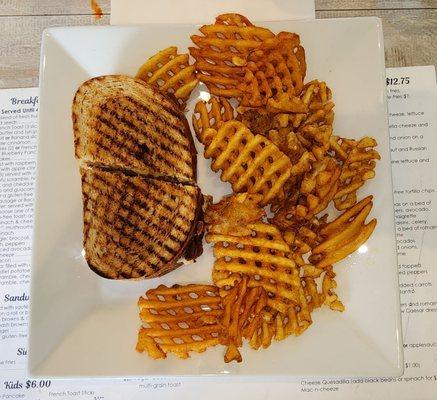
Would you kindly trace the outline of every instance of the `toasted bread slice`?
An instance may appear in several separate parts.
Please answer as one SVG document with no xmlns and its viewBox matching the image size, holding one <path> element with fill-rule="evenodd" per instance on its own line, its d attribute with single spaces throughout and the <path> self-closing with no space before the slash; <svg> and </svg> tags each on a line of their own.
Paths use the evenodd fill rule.
<svg viewBox="0 0 437 400">
<path fill-rule="evenodd" d="M 121 75 L 112 75 L 93 78 L 82 84 L 75 95 L 72 108 L 75 150 L 76 157 L 83 163 L 93 163 L 111 166 L 132 171 L 139 174 L 155 177 L 164 177 L 183 182 L 192 182 L 196 180 L 196 151 L 186 118 L 176 103 L 148 85 L 141 80 Z"/>
<path fill-rule="evenodd" d="M 197 216 L 201 210 L 201 193 L 197 186 L 187 185 L 135 175 L 129 175 L 125 171 L 109 170 L 103 167 L 82 165 L 81 169 L 84 213 L 84 245 L 87 262 L 92 270 L 104 277 L 114 279 L 149 278 L 155 277 L 171 271 L 179 265 L 177 262 L 184 252 L 196 227 Z"/>
</svg>

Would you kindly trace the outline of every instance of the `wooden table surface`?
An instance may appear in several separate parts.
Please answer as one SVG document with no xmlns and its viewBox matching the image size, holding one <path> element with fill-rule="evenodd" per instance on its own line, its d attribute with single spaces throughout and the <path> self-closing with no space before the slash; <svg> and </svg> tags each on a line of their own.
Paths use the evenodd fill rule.
<svg viewBox="0 0 437 400">
<path fill-rule="evenodd" d="M 41 34 L 45 28 L 56 26 L 97 24 L 109 24 L 110 0 L 98 0 L 105 15 L 97 22 L 93 18 L 89 0 L 0 0 L 0 88 L 37 86 Z M 386 63 L 387 67 L 423 65 L 436 65 L 437 57 L 437 0 L 316 0 L 316 18 L 336 18 L 358 16 L 376 16 L 382 18 L 385 41 Z"/>
</svg>

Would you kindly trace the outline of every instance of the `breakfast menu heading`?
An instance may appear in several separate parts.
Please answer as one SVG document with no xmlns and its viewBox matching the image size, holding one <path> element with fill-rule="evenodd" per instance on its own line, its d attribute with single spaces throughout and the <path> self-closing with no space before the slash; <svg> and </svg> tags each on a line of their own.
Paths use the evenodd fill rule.
<svg viewBox="0 0 437 400">
<path fill-rule="evenodd" d="M 37 88 L 0 91 L 0 399 L 76 399 L 105 400 L 125 398 L 140 399 L 147 397 L 182 400 L 205 397 L 221 400 L 224 395 L 229 399 L 249 398 L 256 400 L 289 398 L 316 399 L 346 398 L 351 399 L 435 399 L 437 381 L 437 275 L 435 242 L 437 244 L 437 194 L 436 160 L 437 148 L 437 118 L 435 106 L 437 102 L 437 89 L 434 67 L 387 68 L 387 86 L 398 252 L 398 261 L 405 358 L 405 375 L 397 378 L 374 377 L 370 378 L 320 378 L 289 380 L 282 378 L 249 378 L 243 383 L 230 378 L 168 378 L 108 380 L 66 380 L 34 379 L 26 376 L 28 314 L 30 275 L 31 234 L 33 214 L 33 200 L 36 159 L 38 92 Z"/>
</svg>

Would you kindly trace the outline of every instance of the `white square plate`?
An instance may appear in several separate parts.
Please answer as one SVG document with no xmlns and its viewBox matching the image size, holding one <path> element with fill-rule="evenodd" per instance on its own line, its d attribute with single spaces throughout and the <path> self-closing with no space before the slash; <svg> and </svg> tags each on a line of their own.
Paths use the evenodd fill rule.
<svg viewBox="0 0 437 400">
<path fill-rule="evenodd" d="M 298 33 L 306 50 L 308 69 L 306 81 L 316 78 L 326 81 L 332 89 L 335 105 L 335 132 L 342 136 L 357 138 L 367 134 L 377 138 L 382 159 L 377 165 L 376 177 L 360 191 L 360 198 L 371 193 L 375 195 L 373 214 L 379 221 L 372 238 L 357 252 L 336 266 L 339 296 L 346 306 L 344 314 L 324 308 L 313 313 L 314 323 L 302 336 L 274 343 L 266 350 L 252 351 L 246 343 L 242 351 L 243 363 L 223 363 L 224 348 L 219 346 L 181 361 L 170 355 L 166 360 L 154 361 L 146 355 L 136 353 L 135 347 L 139 322 L 136 300 L 147 290 L 160 284 L 209 282 L 213 260 L 211 248 L 205 244 L 204 253 L 194 265 L 184 266 L 161 278 L 132 282 L 106 280 L 92 273 L 82 256 L 82 207 L 79 169 L 73 153 L 71 103 L 77 87 L 90 77 L 107 74 L 135 74 L 139 66 L 149 57 L 169 45 L 177 45 L 182 52 L 190 45 L 190 37 L 198 28 L 192 25 L 152 25 L 129 27 L 86 27 L 49 29 L 44 33 L 42 46 L 40 127 L 38 153 L 38 168 L 33 249 L 29 373 L 34 376 L 67 377 L 80 376 L 125 377 L 129 376 L 227 374 L 236 375 L 339 376 L 400 375 L 403 370 L 399 299 L 388 128 L 387 124 L 384 57 L 381 23 L 374 18 L 271 22 L 262 24 L 276 32 L 286 30 Z M 230 186 L 221 182 L 202 155 L 202 146 L 198 146 L 198 181 L 204 193 L 213 195 L 216 201 L 230 192 Z M 189 105 L 192 111 L 195 98 Z"/>
</svg>

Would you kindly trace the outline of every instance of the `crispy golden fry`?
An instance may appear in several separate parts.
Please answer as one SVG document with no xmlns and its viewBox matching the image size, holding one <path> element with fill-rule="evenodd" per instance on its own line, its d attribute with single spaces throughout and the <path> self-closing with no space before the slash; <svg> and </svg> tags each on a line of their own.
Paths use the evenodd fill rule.
<svg viewBox="0 0 437 400">
<path fill-rule="evenodd" d="M 220 202 L 216 204 L 212 204 L 208 206 L 205 212 L 204 219 L 210 233 L 214 233 L 231 234 L 235 236 L 246 236 L 251 234 L 251 229 L 247 227 L 250 223 L 259 222 L 265 215 L 265 211 L 257 205 L 262 201 L 262 195 L 257 194 L 253 195 L 246 193 L 240 193 L 222 198 Z"/>
<path fill-rule="evenodd" d="M 338 158 L 343 161 L 342 171 L 339 180 L 339 187 L 334 197 L 334 201 L 335 207 L 339 210 L 344 210 L 353 206 L 357 201 L 357 190 L 364 185 L 365 181 L 371 179 L 375 176 L 374 170 L 376 165 L 375 161 L 380 159 L 380 155 L 374 148 L 377 144 L 373 138 L 365 137 L 358 141 L 351 139 L 347 139 L 335 137 L 330 142 L 331 149 Z"/>
<path fill-rule="evenodd" d="M 250 131 L 255 134 L 260 134 L 268 137 L 267 133 L 273 128 L 273 121 L 270 114 L 266 110 L 259 108 L 251 108 L 239 107 L 236 112 L 242 111 L 237 117 L 243 124 L 247 126 Z"/>
<path fill-rule="evenodd" d="M 312 163 L 315 159 L 311 152 L 307 151 L 301 144 L 294 132 L 281 129 L 277 130 L 273 129 L 266 135 L 281 151 L 288 156 L 293 164 L 292 171 L 292 175 L 295 176 L 303 174 L 309 171 Z"/>
<path fill-rule="evenodd" d="M 355 236 L 360 233 L 361 228 L 372 208 L 372 203 L 370 203 L 361 210 L 360 212 L 343 230 L 338 232 L 334 235 L 328 238 L 312 250 L 312 254 L 332 252 L 336 250 L 349 241 L 351 237 Z"/>
<path fill-rule="evenodd" d="M 275 215 L 270 221 L 282 229 L 286 230 L 298 224 L 299 225 L 310 219 L 315 215 L 324 210 L 337 192 L 340 173 L 340 169 L 332 157 L 324 157 L 322 160 L 311 163 L 311 170 L 304 175 L 297 190 L 298 196 L 287 197 L 281 204 L 274 209 Z"/>
<path fill-rule="evenodd" d="M 338 286 L 334 279 L 336 275 L 331 268 L 326 270 L 323 280 L 322 285 L 322 295 L 324 300 L 324 304 L 328 305 L 331 310 L 343 312 L 345 308 L 342 302 L 339 300 L 337 295 L 333 290 Z"/>
<path fill-rule="evenodd" d="M 357 250 L 360 246 L 366 242 L 372 233 L 377 223 L 377 219 L 373 219 L 366 225 L 364 225 L 358 236 L 351 241 L 347 243 L 342 247 L 332 253 L 328 253 L 326 257 L 317 262 L 317 266 L 321 268 L 326 266 L 331 265 L 343 259 Z"/>
<path fill-rule="evenodd" d="M 315 124 L 311 125 L 305 125 L 299 128 L 296 135 L 301 142 L 313 153 L 315 157 L 318 161 L 322 161 L 326 156 L 326 154 L 330 147 L 330 139 L 333 130 L 331 125 L 320 125 Z"/>
<path fill-rule="evenodd" d="M 365 221 L 371 210 L 373 205 L 371 199 L 371 195 L 358 203 L 352 208 L 324 227 L 320 230 L 320 234 L 323 238 L 320 243 L 312 249 L 312 254 L 309 260 L 315 264 L 317 268 L 325 268 L 339 261 L 355 251 L 367 240 L 374 229 L 376 225 L 376 219 L 371 220 L 366 226 Z"/>
<path fill-rule="evenodd" d="M 269 312 L 263 312 L 261 323 L 257 330 L 253 334 L 250 343 L 251 347 L 255 349 L 259 349 L 259 347 L 266 348 L 270 346 L 272 339 L 275 333 L 275 326 L 273 325 L 274 319 L 273 321 Z"/>
<path fill-rule="evenodd" d="M 303 103 L 307 106 L 309 112 L 299 114 L 291 115 L 292 124 L 295 129 L 309 125 L 318 125 L 320 126 L 325 125 L 332 126 L 334 115 L 333 108 L 335 104 L 331 101 L 332 95 L 331 91 L 325 82 L 321 82 L 317 80 L 313 80 L 305 85 L 300 96 Z"/>
<path fill-rule="evenodd" d="M 272 123 L 275 129 L 281 135 L 293 134 L 305 150 L 313 153 L 316 159 L 320 161 L 325 157 L 330 148 L 330 138 L 332 134 L 332 127 L 334 115 L 333 109 L 334 104 L 331 100 L 331 92 L 324 82 L 315 80 L 305 84 L 296 104 L 300 104 L 307 109 L 302 111 L 292 107 L 290 109 L 293 113 L 278 113 L 279 107 L 275 110 L 270 107 L 271 112 L 276 113 L 273 117 Z"/>
<path fill-rule="evenodd" d="M 342 231 L 359 212 L 373 200 L 373 196 L 371 195 L 364 198 L 364 199 L 357 203 L 351 208 L 346 211 L 334 220 L 324 226 L 320 230 L 320 234 L 328 237 L 338 232 Z"/>
<path fill-rule="evenodd" d="M 234 236 L 230 234 L 208 233 L 206 239 L 208 243 L 214 243 L 214 254 L 216 258 L 213 269 L 213 281 L 224 293 L 232 284 L 228 277 L 235 279 L 236 274 L 246 275 L 250 277 L 248 287 L 262 286 L 269 295 L 268 304 L 272 309 L 285 313 L 289 307 L 299 303 L 299 292 L 300 284 L 298 268 L 292 258 L 287 257 L 290 250 L 277 228 L 271 225 L 261 222 L 247 225 L 253 232 L 246 236 Z"/>
<path fill-rule="evenodd" d="M 165 93 L 169 93 L 174 96 L 181 105 L 183 106 L 198 82 L 195 73 L 194 66 L 189 65 L 189 54 L 177 54 L 177 47 L 171 46 L 161 51 L 152 57 L 145 63 L 141 66 L 137 73 L 136 77 L 141 79 L 150 84 L 158 87 L 161 92 Z"/>
<path fill-rule="evenodd" d="M 249 288 L 249 294 L 245 302 L 245 306 L 242 318 L 241 319 L 244 323 L 242 330 L 243 337 L 247 339 L 252 339 L 255 332 L 262 326 L 264 319 L 265 309 L 267 305 L 267 299 L 268 299 L 266 291 L 261 287 Z"/>
<path fill-rule="evenodd" d="M 344 306 L 334 291 L 337 285 L 335 279 L 335 274 L 332 269 L 332 266 L 329 266 L 324 269 L 315 267 L 313 266 L 313 271 L 302 278 L 305 295 L 307 299 L 308 306 L 311 311 L 322 306 L 324 304 L 330 307 L 331 310 L 340 311 L 344 311 Z M 321 277 L 319 276 L 323 276 L 322 281 L 321 289 L 319 292 L 315 278 Z"/>
<path fill-rule="evenodd" d="M 221 320 L 223 312 L 217 287 L 212 285 L 189 285 L 168 287 L 161 285 L 155 289 L 148 290 L 145 298 L 141 297 L 138 302 L 142 324 L 138 335 L 137 352 L 147 351 L 151 358 L 166 358 L 166 354 L 170 352 L 181 358 L 189 358 L 189 351 L 201 352 L 219 343 L 222 330 Z"/>
<path fill-rule="evenodd" d="M 293 50 L 300 47 L 299 35 L 282 32 L 272 41 L 267 41 L 248 56 L 246 65 L 243 67 L 244 73 L 243 84 L 239 86 L 243 94 L 241 101 L 242 106 L 258 107 L 267 106 L 268 111 L 274 113 L 307 112 L 308 108 L 301 100 L 298 96 L 303 88 L 303 80 L 306 68 L 301 65 L 300 61 Z M 305 60 L 303 52 L 303 62 Z"/>
<path fill-rule="evenodd" d="M 314 266 L 309 265 L 304 261 L 303 256 L 308 253 L 319 244 L 322 239 L 320 233 L 321 228 L 323 227 L 325 223 L 324 218 L 319 219 L 314 217 L 299 226 L 294 227 L 293 230 L 285 230 L 283 234 L 285 240 L 290 247 L 295 261 L 304 271 L 304 276 L 310 276 L 314 277 L 314 271 L 309 268 Z M 310 270 L 312 273 L 308 275 Z M 319 273 L 317 277 L 321 274 Z"/>
<path fill-rule="evenodd" d="M 251 194 L 262 194 L 263 198 L 260 204 L 264 205 L 271 203 L 274 199 L 284 197 L 283 186 L 291 174 L 292 166 L 290 161 L 275 145 L 262 135 L 253 135 L 240 121 L 226 121 L 217 131 L 209 129 L 205 138 L 205 157 L 214 159 L 210 167 L 215 171 L 222 170 L 221 180 L 226 182 L 230 182 L 234 192 L 247 192 Z"/>
<path fill-rule="evenodd" d="M 219 98 L 212 96 L 208 102 L 200 101 L 196 103 L 192 119 L 193 127 L 198 138 L 202 143 L 206 141 L 206 139 L 203 135 L 205 130 L 211 128 L 216 130 L 219 129 L 224 122 L 234 119 L 234 111 L 228 100 L 224 98 Z"/>
<path fill-rule="evenodd" d="M 217 16 L 214 24 L 201 26 L 199 35 L 191 36 L 194 46 L 188 50 L 195 61 L 194 67 L 189 65 L 188 54 L 178 55 L 176 47 L 169 47 L 154 56 L 140 68 L 137 76 L 173 95 L 184 105 L 198 80 L 206 84 L 212 96 L 208 102 L 201 101 L 196 104 L 192 120 L 196 136 L 205 147 L 204 156 L 212 159 L 211 168 L 216 172 L 220 170 L 222 181 L 230 183 L 234 193 L 215 204 L 208 204 L 204 210 L 203 229 L 207 231 L 206 242 L 212 243 L 215 260 L 212 272 L 213 285 L 160 286 L 147 292 L 138 302 L 143 325 L 139 331 L 137 349 L 156 359 L 163 358 L 170 352 L 181 358 L 188 358 L 190 351 L 202 352 L 217 343 L 226 346 L 224 362 L 242 361 L 240 349 L 245 338 L 253 349 L 268 348 L 273 340 L 282 340 L 291 335 L 300 336 L 312 323 L 311 312 L 324 305 L 335 311 L 344 311 L 345 307 L 335 292 L 337 285 L 333 265 L 358 249 L 371 235 L 377 223 L 376 218 L 366 223 L 373 206 L 371 195 L 357 203 L 357 190 L 368 180 L 374 177 L 376 160 L 380 159 L 374 138 L 367 137 L 357 140 L 333 136 L 334 105 L 330 88 L 323 81 L 313 80 L 305 84 L 306 67 L 305 52 L 296 33 L 282 32 L 275 36 L 270 30 L 255 26 L 243 15 L 231 13 Z M 330 223 L 327 214 L 320 216 L 332 200 L 337 210 L 346 210 Z M 266 214 L 262 207 L 269 204 L 273 217 L 264 223 Z M 233 97 L 239 103 L 236 111 L 227 99 Z"/>
<path fill-rule="evenodd" d="M 284 113 L 300 113 L 304 112 L 308 109 L 297 96 L 292 96 L 287 93 L 279 93 L 274 97 L 268 98 L 267 102 L 266 107 L 269 112 L 273 114 Z M 278 80 L 278 88 L 280 86 Z"/>
<path fill-rule="evenodd" d="M 192 41 L 198 47 L 189 47 L 190 53 L 196 61 L 195 66 L 199 80 L 205 83 L 212 94 L 223 97 L 238 97 L 242 95 L 241 90 L 237 88 L 240 79 L 244 74 L 242 67 L 246 62 L 247 57 L 251 51 L 259 47 L 265 39 L 274 38 L 274 34 L 268 29 L 255 26 L 246 18 L 238 14 L 224 14 L 217 17 L 215 24 L 202 26 L 199 30 L 204 36 L 196 35 L 191 36 Z"/>
<path fill-rule="evenodd" d="M 262 317 L 261 313 L 267 304 L 267 295 L 262 287 L 258 287 L 248 288 L 248 276 L 243 276 L 238 284 L 235 285 L 226 295 L 223 299 L 224 309 L 223 325 L 224 327 L 224 339 L 223 343 L 228 346 L 225 356 L 225 362 L 229 362 L 234 361 L 241 362 L 242 358 L 238 350 L 242 345 L 242 338 L 250 339 L 262 324 Z"/>
</svg>

